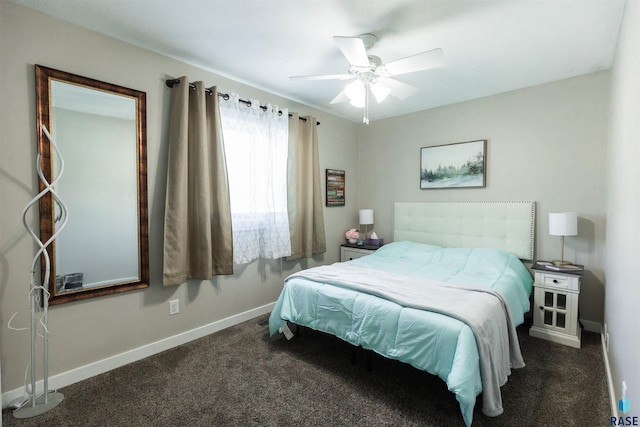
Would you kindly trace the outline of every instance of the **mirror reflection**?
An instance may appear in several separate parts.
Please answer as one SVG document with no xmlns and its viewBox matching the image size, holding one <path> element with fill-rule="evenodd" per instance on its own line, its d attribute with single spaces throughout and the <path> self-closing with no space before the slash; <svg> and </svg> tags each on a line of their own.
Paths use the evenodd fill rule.
<svg viewBox="0 0 640 427">
<path fill-rule="evenodd" d="M 129 290 L 148 286 L 148 256 L 146 202 L 146 151 L 144 125 L 145 98 L 144 93 L 36 65 L 38 101 L 38 118 L 51 132 L 64 158 L 64 171 L 56 187 L 58 195 L 68 208 L 69 220 L 49 251 L 51 263 L 50 303 L 63 302 Z M 41 204 L 41 239 L 47 239 L 62 219 L 60 208 L 50 198 Z M 47 139 L 40 135 L 39 150 L 45 155 L 42 162 L 48 180 L 60 170 L 59 160 L 50 156 Z"/>
</svg>

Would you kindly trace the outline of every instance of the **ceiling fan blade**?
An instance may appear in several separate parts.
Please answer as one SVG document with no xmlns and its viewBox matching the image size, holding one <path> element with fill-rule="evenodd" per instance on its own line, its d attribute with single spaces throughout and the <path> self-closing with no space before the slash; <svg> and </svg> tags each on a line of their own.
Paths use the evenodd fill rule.
<svg viewBox="0 0 640 427">
<path fill-rule="evenodd" d="M 344 102 L 349 101 L 349 98 L 347 96 L 345 91 L 343 90 L 329 103 L 331 104 L 335 104 Z"/>
<path fill-rule="evenodd" d="M 393 76 L 431 69 L 446 66 L 446 61 L 442 49 L 438 48 L 396 60 L 383 65 L 377 68 L 376 72 L 385 77 Z"/>
<path fill-rule="evenodd" d="M 390 89 L 390 95 L 400 99 L 405 99 L 417 92 L 417 88 L 408 84 L 399 81 L 391 78 L 385 78 L 381 79 L 381 83 L 385 86 Z"/>
<path fill-rule="evenodd" d="M 352 37 L 334 36 L 333 39 L 349 62 L 352 65 L 360 67 L 369 67 L 369 61 L 364 43 L 362 39 L 358 37 Z"/>
<path fill-rule="evenodd" d="M 292 80 L 348 80 L 354 78 L 355 76 L 351 74 L 335 74 L 331 75 L 318 75 L 296 76 L 290 76 L 289 78 Z"/>
</svg>

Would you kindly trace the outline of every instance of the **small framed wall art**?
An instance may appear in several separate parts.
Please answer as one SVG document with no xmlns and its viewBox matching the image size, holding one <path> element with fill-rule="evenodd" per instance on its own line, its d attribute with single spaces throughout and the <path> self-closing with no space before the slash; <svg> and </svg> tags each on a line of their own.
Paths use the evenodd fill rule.
<svg viewBox="0 0 640 427">
<path fill-rule="evenodd" d="M 486 140 L 473 141 L 433 146 L 421 148 L 420 173 L 420 189 L 469 188 L 482 188 L 486 186 Z"/>
<path fill-rule="evenodd" d="M 326 207 L 339 206 L 345 206 L 345 170 L 326 169 Z"/>
</svg>

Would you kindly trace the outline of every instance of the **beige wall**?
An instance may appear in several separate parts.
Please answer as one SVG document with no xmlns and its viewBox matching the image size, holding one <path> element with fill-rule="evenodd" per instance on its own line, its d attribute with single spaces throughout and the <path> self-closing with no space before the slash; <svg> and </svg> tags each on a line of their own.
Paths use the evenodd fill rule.
<svg viewBox="0 0 640 427">
<path fill-rule="evenodd" d="M 392 240 L 393 201 L 466 200 L 532 200 L 537 202 L 536 254 L 539 259 L 554 259 L 560 256 L 561 238 L 548 236 L 548 212 L 577 211 L 579 218 L 579 236 L 566 238 L 565 259 L 587 266 L 580 301 L 580 318 L 595 322 L 602 322 L 604 291 L 603 255 L 605 235 L 605 190 L 609 73 L 598 73 L 399 117 L 374 122 L 360 130 L 360 206 L 375 208 L 375 227 L 380 237 Z M 484 189 L 455 189 L 419 190 L 420 147 L 475 140 L 487 139 L 487 183 Z"/>
<path fill-rule="evenodd" d="M 549 211 L 577 210 L 580 236 L 566 239 L 566 257 L 587 267 L 580 303 L 581 318 L 598 323 L 603 320 L 607 147 L 609 73 L 600 73 L 377 122 L 364 126 L 337 118 L 166 57 L 146 51 L 0 0 L 0 190 L 0 358 L 4 393 L 21 386 L 29 350 L 29 333 L 10 331 L 7 327 L 8 318 L 20 308 L 17 325 L 27 324 L 27 292 L 30 263 L 35 250 L 19 219 L 23 207 L 36 193 L 34 63 L 141 90 L 147 92 L 151 284 L 149 289 L 52 307 L 49 320 L 52 333 L 50 363 L 51 375 L 78 368 L 273 302 L 281 289 L 283 276 L 298 268 L 337 261 L 343 230 L 356 225 L 358 208 L 375 208 L 375 231 L 387 240 L 392 240 L 392 202 L 399 200 L 537 200 L 537 256 L 542 259 L 559 257 L 560 240 L 547 234 Z M 325 255 L 307 263 L 290 264 L 261 261 L 237 268 L 237 275 L 165 289 L 161 285 L 162 239 L 166 161 L 166 119 L 170 90 L 163 84 L 166 78 L 185 76 L 249 97 L 254 97 L 306 114 L 318 115 L 322 168 L 344 169 L 347 174 L 347 207 L 325 209 L 328 251 Z M 487 188 L 464 190 L 419 190 L 419 147 L 487 138 Z M 617 276 L 617 296 L 606 313 L 619 344 L 626 331 L 627 318 L 616 311 L 617 303 L 623 304 L 629 286 L 638 263 L 629 258 L 636 248 L 628 242 L 618 248 L 607 246 L 627 264 L 626 274 Z M 608 172 L 618 203 L 634 190 L 628 186 L 639 181 L 630 168 Z M 618 135 L 616 149 L 624 165 L 633 160 L 624 154 L 628 150 L 637 157 L 637 148 Z M 637 118 L 637 105 L 631 110 L 628 99 L 611 113 L 628 127 L 631 119 L 622 111 L 631 111 Z M 611 228 L 620 243 L 632 219 L 625 216 L 618 227 Z M 620 356 L 620 376 L 638 357 L 637 337 L 632 360 Z M 168 300 L 180 298 L 180 315 L 168 317 Z M 638 298 L 624 306 L 630 314 Z M 626 75 L 618 85 L 623 86 L 634 77 Z"/>
<path fill-rule="evenodd" d="M 357 124 L 337 118 L 166 57 L 115 40 L 0 0 L 0 121 L 0 316 L 0 338 L 2 377 L 2 391 L 7 392 L 21 387 L 29 355 L 29 333 L 12 331 L 7 328 L 8 320 L 15 311 L 21 310 L 14 323 L 19 326 L 28 325 L 28 291 L 30 266 L 35 252 L 34 245 L 21 224 L 21 210 L 38 191 L 34 166 L 36 153 L 34 63 L 143 91 L 147 94 L 148 165 L 151 285 L 148 289 L 51 307 L 49 317 L 50 334 L 50 375 L 62 373 L 274 302 L 281 290 L 283 277 L 291 271 L 316 264 L 337 261 L 343 231 L 352 225 L 348 213 L 356 210 L 358 165 L 349 159 L 357 158 Z M 183 76 L 217 86 L 224 91 L 234 91 L 246 98 L 257 98 L 303 114 L 315 114 L 321 123 L 319 130 L 321 169 L 332 168 L 347 170 L 347 207 L 325 208 L 328 253 L 308 262 L 284 263 L 277 261 L 261 261 L 237 267 L 235 276 L 215 278 L 211 281 L 193 281 L 178 287 L 163 288 L 161 284 L 162 236 L 167 148 L 166 118 L 171 90 L 165 86 L 165 79 Z M 180 298 L 180 314 L 169 317 L 168 300 Z M 38 227 L 33 213 L 30 221 Z"/>
<path fill-rule="evenodd" d="M 607 290 L 604 321 L 609 335 L 609 359 L 611 366 L 614 404 L 621 397 L 622 381 L 626 381 L 628 389 L 627 396 L 631 403 L 631 412 L 625 415 L 640 416 L 640 333 L 638 329 L 640 300 L 640 189 L 640 169 L 638 165 L 640 157 L 640 55 L 640 2 L 627 1 L 624 19 L 612 74 L 611 116 L 609 137 L 607 185 L 607 225 L 606 264 Z"/>
</svg>

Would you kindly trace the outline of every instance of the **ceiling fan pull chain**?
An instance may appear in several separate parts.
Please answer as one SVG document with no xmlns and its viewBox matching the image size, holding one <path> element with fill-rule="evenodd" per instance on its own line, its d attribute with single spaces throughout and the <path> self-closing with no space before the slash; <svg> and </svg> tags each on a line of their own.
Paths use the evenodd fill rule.
<svg viewBox="0 0 640 427">
<path fill-rule="evenodd" d="M 364 112 L 363 123 L 367 125 L 369 124 L 369 84 L 366 84 L 364 90 L 365 88 L 365 97 Z"/>
</svg>

